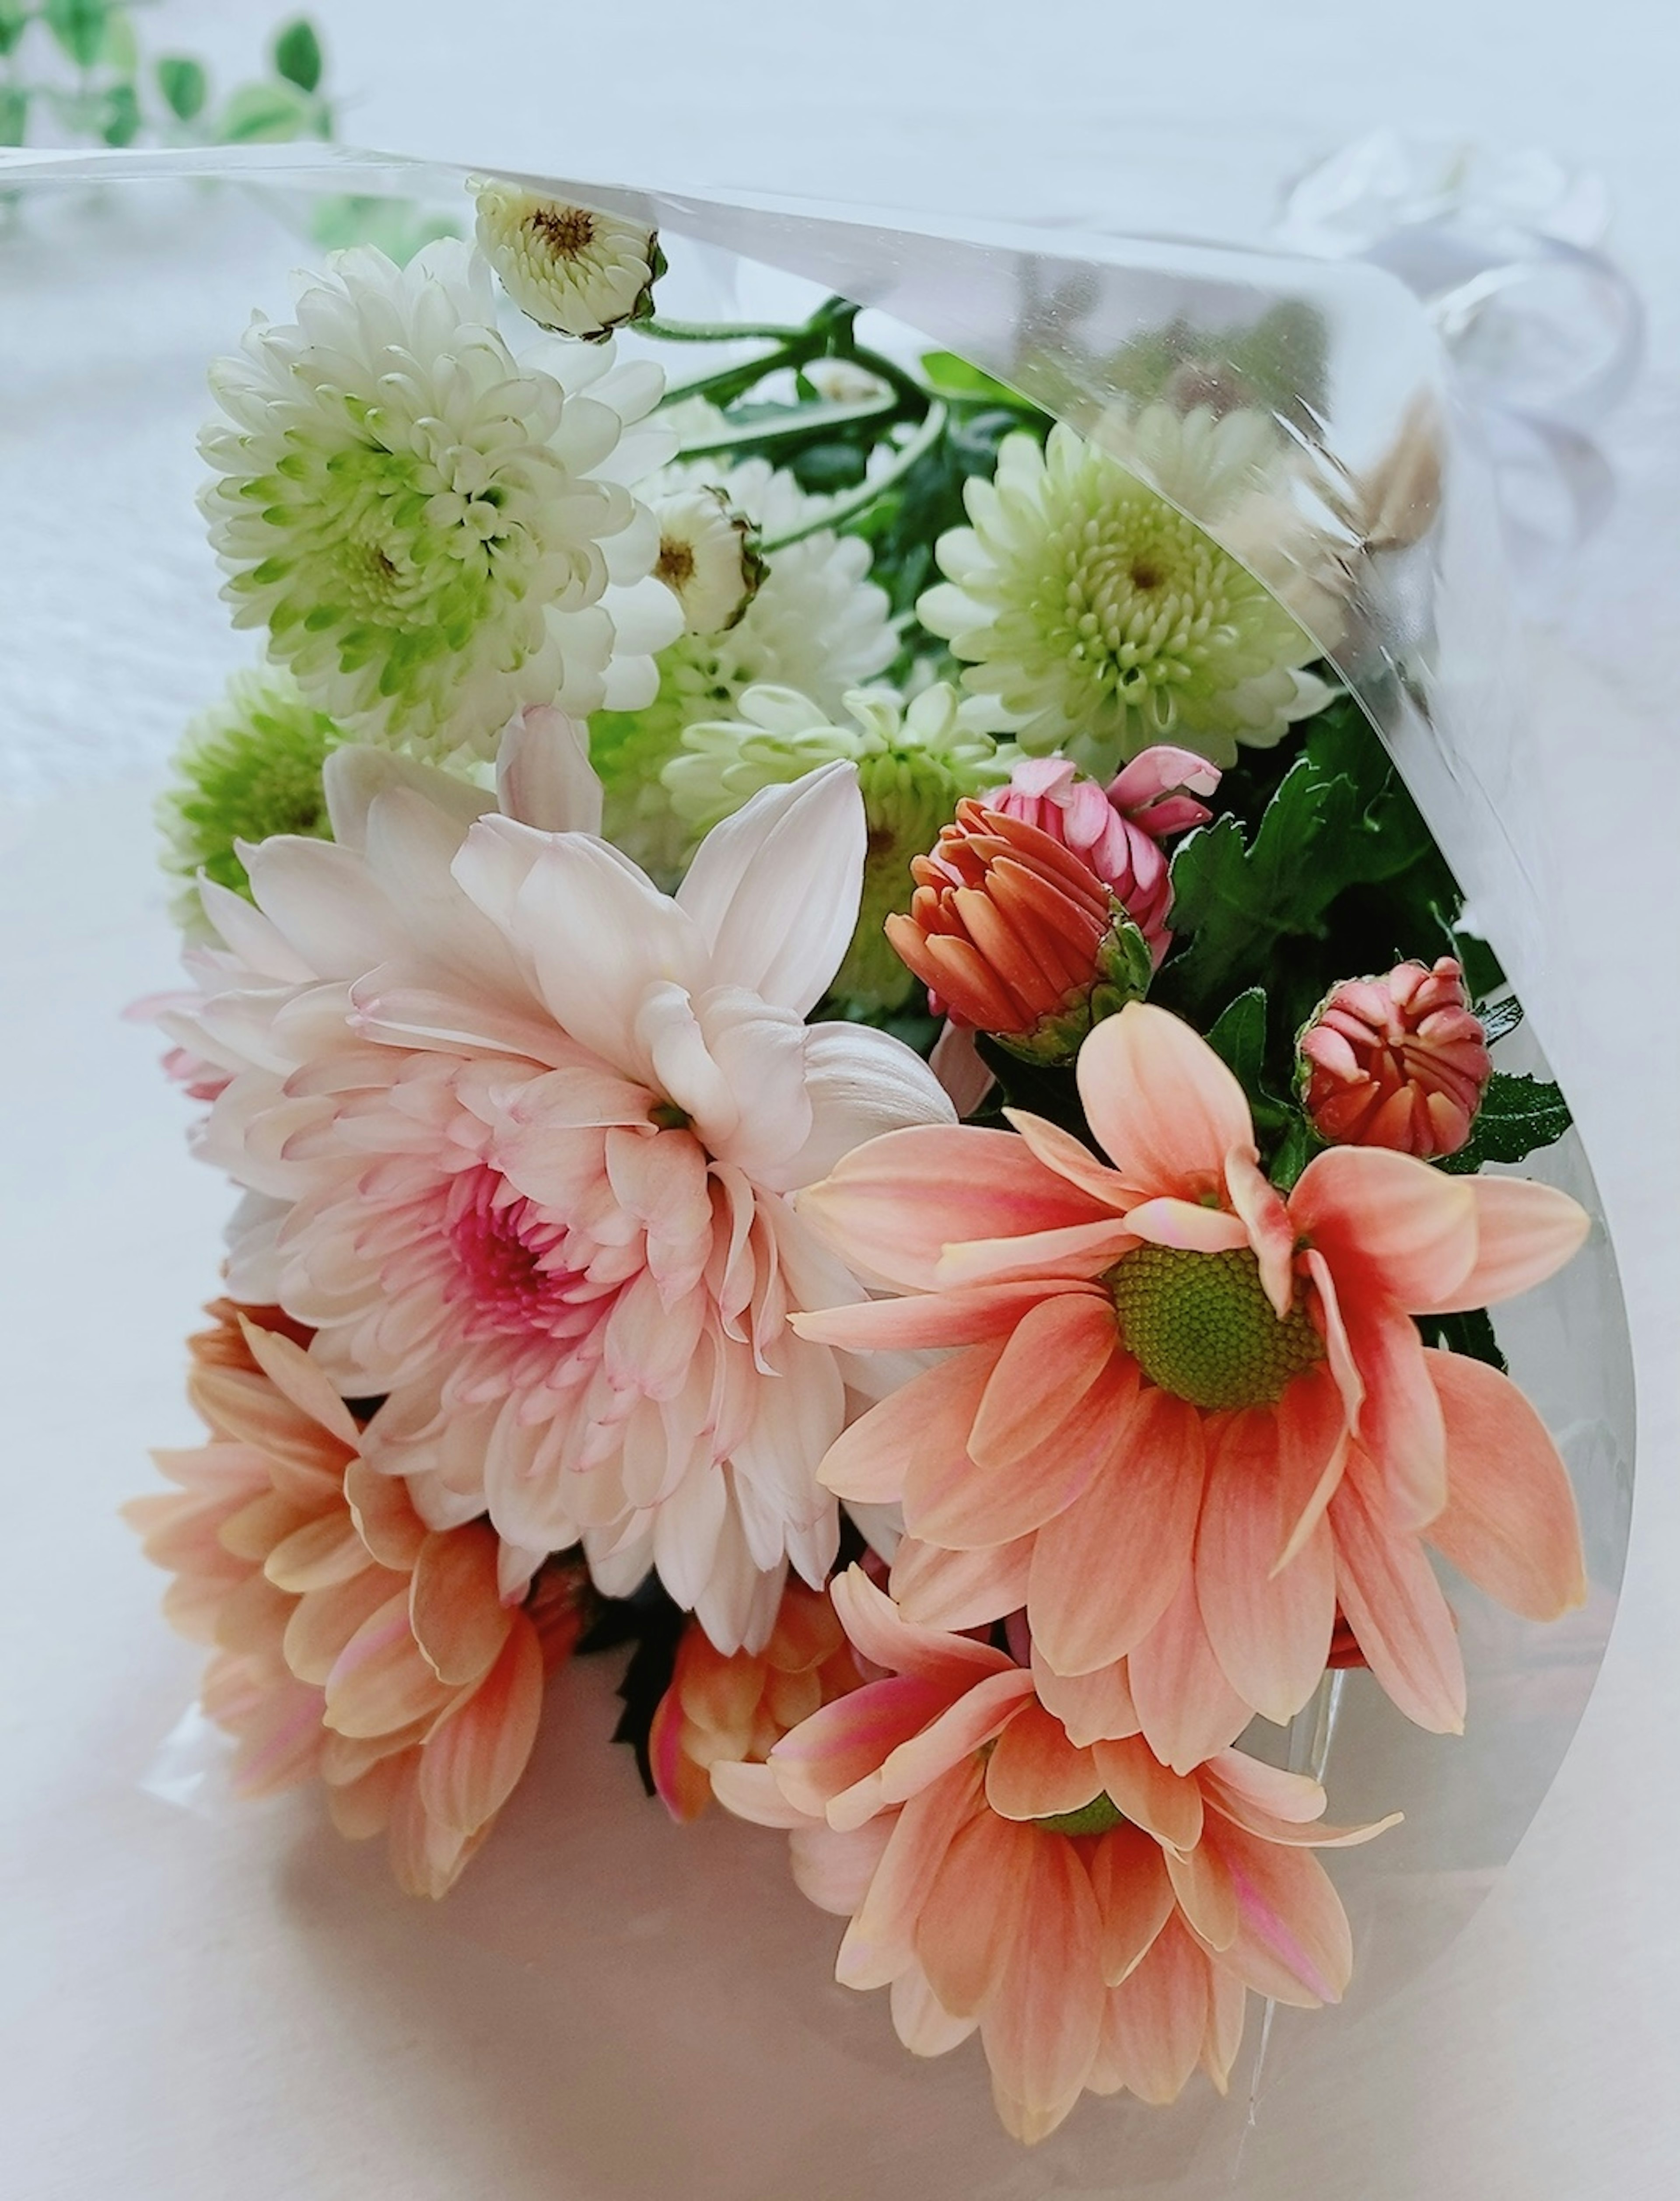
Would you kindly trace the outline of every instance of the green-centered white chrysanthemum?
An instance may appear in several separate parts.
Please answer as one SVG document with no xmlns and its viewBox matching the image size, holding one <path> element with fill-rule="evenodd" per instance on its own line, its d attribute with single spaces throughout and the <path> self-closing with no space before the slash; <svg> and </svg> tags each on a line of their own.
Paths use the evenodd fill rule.
<svg viewBox="0 0 1680 2201">
<path fill-rule="evenodd" d="M 993 701 L 996 723 L 1035 754 L 1062 750 L 1101 775 L 1156 742 L 1179 742 L 1224 766 L 1235 762 L 1237 743 L 1273 746 L 1293 720 L 1321 707 L 1327 691 L 1299 670 L 1318 654 L 1317 645 L 1261 583 L 1193 521 L 1104 451 L 1057 425 L 1043 449 L 1026 433 L 1004 438 L 994 481 L 971 480 L 965 496 L 972 525 L 942 536 L 936 554 L 948 580 L 920 598 L 918 615 L 965 662 L 964 685 Z"/>
<path fill-rule="evenodd" d="M 853 690 L 843 698 L 848 724 L 831 723 L 809 698 L 787 688 L 761 684 L 747 690 L 731 719 L 690 725 L 682 734 L 681 753 L 664 767 L 662 777 L 675 812 L 695 840 L 767 786 L 791 783 L 824 765 L 843 760 L 856 763 L 869 831 L 859 923 L 832 991 L 860 1012 L 892 1010 L 909 1000 L 917 983 L 886 941 L 883 928 L 888 914 L 908 908 L 913 888 L 910 861 L 930 849 L 961 799 L 1007 780 L 1013 754 L 973 725 L 974 707 L 963 705 L 950 685 L 938 683 L 907 702 L 889 689 Z"/>
<path fill-rule="evenodd" d="M 776 550 L 774 543 L 818 520 L 831 501 L 803 492 L 791 475 L 756 459 L 730 467 L 716 459 L 702 459 L 669 467 L 642 492 L 655 502 L 707 488 L 721 492 L 731 511 L 746 518 L 764 546 L 760 584 L 735 622 L 708 632 L 686 632 L 658 655 L 658 695 L 634 713 L 596 713 L 590 723 L 591 760 L 606 788 L 606 833 L 657 877 L 673 879 L 690 836 L 674 814 L 661 772 L 679 750 L 686 726 L 730 718 L 748 688 L 765 683 L 793 689 L 812 700 L 818 719 L 843 719 L 846 693 L 878 676 L 891 663 L 898 647 L 886 593 L 868 579 L 872 555 L 866 543 L 822 529 Z"/>
<path fill-rule="evenodd" d="M 260 842 L 278 834 L 331 838 L 322 786 L 322 766 L 328 752 L 344 737 L 339 726 L 305 701 L 291 677 L 280 668 L 262 668 L 234 674 L 220 701 L 191 722 L 172 761 L 172 784 L 158 802 L 157 820 L 164 842 L 162 860 L 166 871 L 193 883 L 202 875 L 250 900 L 250 883 L 237 844 Z M 212 939 L 195 884 L 190 883 L 171 905 L 173 916 L 191 939 Z"/>
<path fill-rule="evenodd" d="M 654 285 L 666 268 L 656 232 L 641 224 L 491 179 L 473 180 L 468 186 L 476 202 L 476 239 L 513 302 L 538 325 L 581 340 L 601 341 L 618 327 L 646 316 L 652 309 Z"/>
<path fill-rule="evenodd" d="M 432 754 L 489 753 L 513 712 L 530 702 L 555 703 L 573 714 L 649 701 L 658 686 L 652 655 L 680 629 L 673 599 L 652 577 L 658 528 L 628 485 L 668 456 L 670 437 L 645 421 L 663 392 L 661 371 L 647 362 L 617 367 L 610 346 L 583 348 L 546 338 L 517 360 L 497 330 L 489 267 L 467 245 L 444 239 L 401 269 L 368 247 L 333 255 L 326 277 L 305 279 L 291 325 L 255 320 L 238 355 L 215 362 L 210 383 L 226 417 L 204 431 L 200 448 L 218 476 L 201 494 L 238 625 L 267 625 L 270 657 L 288 666 L 307 697 L 360 738 Z"/>
</svg>

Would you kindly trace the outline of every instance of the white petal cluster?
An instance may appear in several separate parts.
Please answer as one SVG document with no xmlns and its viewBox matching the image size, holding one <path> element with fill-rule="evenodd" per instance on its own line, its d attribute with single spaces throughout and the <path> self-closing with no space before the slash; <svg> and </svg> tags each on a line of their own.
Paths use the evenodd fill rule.
<svg viewBox="0 0 1680 2201">
<path fill-rule="evenodd" d="M 584 349 L 549 339 L 517 360 L 497 329 L 489 267 L 470 248 L 449 239 L 431 246 L 402 270 L 368 247 L 334 255 L 326 275 L 303 284 L 293 324 L 252 323 L 238 354 L 214 363 L 210 383 L 226 418 L 204 431 L 200 448 L 217 475 L 202 497 L 238 625 L 267 626 L 270 656 L 288 666 L 308 699 L 358 737 L 436 754 L 491 752 L 498 731 L 524 703 L 634 708 L 657 690 L 654 655 L 681 625 L 669 594 L 651 578 L 659 540 L 655 517 L 629 486 L 669 453 L 669 437 L 649 420 L 664 390 L 656 366 L 616 363 L 610 345 Z"/>
</svg>

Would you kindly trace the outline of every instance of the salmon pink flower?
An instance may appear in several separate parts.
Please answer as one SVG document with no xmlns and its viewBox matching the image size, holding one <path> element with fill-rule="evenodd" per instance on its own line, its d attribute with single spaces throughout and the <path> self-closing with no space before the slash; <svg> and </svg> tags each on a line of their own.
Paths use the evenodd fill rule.
<svg viewBox="0 0 1680 2201">
<path fill-rule="evenodd" d="M 894 1587 L 913 1619 L 966 1627 L 1025 1605 L 1038 1653 L 1058 1676 L 1085 1677 L 1125 1659 L 1146 1736 L 1180 1769 L 1236 1736 L 1252 1710 L 1283 1721 L 1303 1705 L 1325 1668 L 1338 1600 L 1377 1678 L 1410 1717 L 1437 1731 L 1462 1726 L 1465 1682 L 1452 1617 L 1422 1547 L 1426 1539 L 1493 1597 L 1533 1618 L 1555 1617 L 1585 1594 L 1578 1528 L 1564 1465 L 1540 1420 L 1513 1382 L 1479 1361 L 1424 1347 L 1412 1317 L 1479 1308 L 1537 1284 L 1570 1258 L 1589 1226 L 1576 1202 L 1537 1183 L 1447 1175 L 1413 1158 L 1376 1148 L 1336 1147 L 1313 1159 L 1286 1199 L 1260 1172 L 1247 1100 L 1231 1072 L 1186 1024 L 1137 1003 L 1096 1027 L 1078 1058 L 1078 1083 L 1088 1119 L 1112 1166 L 1056 1126 L 1014 1112 L 1014 1132 L 973 1127 L 899 1132 L 857 1150 L 800 1203 L 845 1260 L 907 1296 L 799 1318 L 801 1331 L 850 1348 L 960 1347 L 884 1400 L 840 1438 L 821 1470 L 829 1487 L 856 1501 L 902 1501 L 910 1541 L 895 1564 Z"/>
<path fill-rule="evenodd" d="M 1493 1069 L 1483 1027 L 1470 1008 L 1459 961 L 1443 955 L 1431 967 L 1404 961 L 1383 977 L 1343 981 L 1332 990 L 1303 1033 L 1300 1043 L 1302 1103 L 1316 1132 L 1328 1142 L 1387 1147 L 1430 1159 L 1451 1155 L 1466 1145 Z"/>
<path fill-rule="evenodd" d="M 1160 844 L 1164 839 L 1207 820 L 1211 814 L 1198 797 L 1215 791 L 1221 776 L 1217 768 L 1184 749 L 1159 746 L 1143 751 L 1105 789 L 1063 758 L 1023 758 L 1014 766 L 1008 785 L 986 799 L 996 811 L 1035 825 L 1081 856 L 1104 881 L 1148 942 L 1154 966 L 1158 968 L 1172 941 L 1167 919 L 1172 898 L 1167 860 Z"/>
<path fill-rule="evenodd" d="M 344 1396 L 384 1398 L 361 1442 L 371 1466 L 406 1476 L 429 1526 L 450 1529 L 484 1514 L 527 1565 L 582 1541 L 602 1588 L 626 1594 L 653 1568 L 725 1652 L 768 1635 L 788 1564 L 819 1584 L 836 1551 L 837 1511 L 814 1470 L 846 1420 L 849 1382 L 879 1395 L 881 1376 L 789 1330 L 786 1313 L 859 1293 L 786 1197 L 880 1129 L 951 1121 L 950 1104 L 919 1057 L 884 1032 L 806 1020 L 847 950 L 860 893 L 866 831 L 855 771 L 844 764 L 761 794 L 707 836 L 674 900 L 596 836 L 602 797 L 573 729 L 556 713 L 526 713 L 503 739 L 500 798 L 384 751 L 339 748 L 324 773 L 333 841 L 274 837 L 248 852 L 256 907 L 207 883 L 205 903 L 226 945 L 193 961 L 201 998 L 165 1020 L 179 1043 L 233 1075 L 205 1121 L 199 1150 L 269 1204 L 251 1212 L 235 1246 L 231 1287 L 242 1300 L 277 1302 L 316 1332 L 310 1355 Z"/>
<path fill-rule="evenodd" d="M 1302 2008 L 1338 2001 L 1352 1969 L 1347 1916 L 1313 1848 L 1364 1841 L 1383 1829 L 1324 1827 L 1325 1793 L 1316 1783 L 1226 1750 L 1185 1775 L 1162 1765 L 1143 1739 L 1123 1685 L 1108 1687 L 1092 1740 L 1078 1744 L 1031 1669 L 989 1643 L 913 1625 L 855 1568 L 833 1584 L 834 1602 L 857 1652 L 884 1676 L 813 1715 L 772 1747 L 764 1765 L 719 1763 L 712 1775 L 720 1798 L 740 1816 L 790 1830 L 795 1878 L 814 1904 L 849 1918 L 835 1975 L 855 1989 L 890 1987 L 895 2028 L 913 2053 L 940 2055 L 978 2028 L 1002 2122 L 1016 2138 L 1033 2142 L 1054 2129 L 1086 2089 L 1171 2103 L 1200 2063 L 1222 2092 L 1240 2045 L 1248 1990 Z"/>
<path fill-rule="evenodd" d="M 784 1591 L 774 1627 L 762 1652 L 719 1652 L 696 1623 L 689 1623 L 678 1645 L 672 1680 L 655 1711 L 648 1739 L 655 1787 L 673 1817 L 684 1822 L 700 1816 L 713 1795 L 708 1770 L 718 1762 L 761 1763 L 782 1736 L 828 1702 L 859 1686 L 862 1677 L 828 1594 L 793 1580 Z"/>
<path fill-rule="evenodd" d="M 504 1594 L 498 1539 L 484 1523 L 428 1532 L 399 1482 L 373 1474 L 358 1455 L 359 1432 L 349 1412 L 295 1338 L 223 1303 L 216 1328 L 197 1344 L 190 1395 L 212 1431 L 209 1444 L 157 1458 L 182 1493 L 139 1499 L 127 1508 L 151 1558 L 176 1574 L 165 1609 L 183 1632 L 218 1646 L 203 1687 L 205 1711 L 238 1738 L 235 1789 L 256 1795 L 320 1775 L 340 1830 L 355 1837 L 385 1831 L 395 1875 L 409 1893 L 443 1895 L 485 1838 L 528 1760 L 540 1712 L 545 1671 L 576 1640 L 575 1570 L 561 1570 L 527 1602 L 522 1577 Z"/>
<path fill-rule="evenodd" d="M 1153 966 L 1149 945 L 1115 893 L 1082 856 L 1039 826 L 965 797 L 931 852 L 910 864 L 915 887 L 909 912 L 886 917 L 886 936 L 906 966 L 927 984 L 933 1012 L 948 1014 L 953 1024 L 995 1034 L 1015 1051 L 1036 1059 L 1066 1061 L 1096 1018 L 1145 990 Z"/>
</svg>

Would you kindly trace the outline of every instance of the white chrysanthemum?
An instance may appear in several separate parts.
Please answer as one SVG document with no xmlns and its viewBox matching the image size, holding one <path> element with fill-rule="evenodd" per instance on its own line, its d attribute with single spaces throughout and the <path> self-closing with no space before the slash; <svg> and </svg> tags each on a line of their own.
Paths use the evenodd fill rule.
<svg viewBox="0 0 1680 2201">
<path fill-rule="evenodd" d="M 766 569 L 757 549 L 755 531 L 746 515 L 732 508 L 721 488 L 702 485 L 678 490 L 661 500 L 656 508 L 660 540 L 655 574 L 678 598 L 689 635 L 712 636 L 725 632 L 741 619 L 761 582 Z"/>
<path fill-rule="evenodd" d="M 469 186 L 476 201 L 476 239 L 514 303 L 538 325 L 580 340 L 600 341 L 617 327 L 645 316 L 651 310 L 653 285 L 666 268 L 656 232 L 643 225 L 495 179 L 474 179 Z"/>
<path fill-rule="evenodd" d="M 591 758 L 606 786 L 608 833 L 656 876 L 672 877 L 680 861 L 688 831 L 673 815 L 659 774 L 678 751 L 686 726 L 730 715 L 748 688 L 761 683 L 791 688 L 809 697 L 823 717 L 842 718 L 845 694 L 884 671 L 898 648 L 887 594 L 868 578 L 872 555 L 865 542 L 821 530 L 778 550 L 772 545 L 819 519 L 832 501 L 806 494 L 791 475 L 756 459 L 730 467 L 714 459 L 673 466 L 643 494 L 672 497 L 708 487 L 721 490 L 731 510 L 746 517 L 765 544 L 763 578 L 736 623 L 710 633 L 686 633 L 659 654 L 657 697 L 634 714 L 596 713 L 590 725 Z"/>
<path fill-rule="evenodd" d="M 361 1441 L 373 1468 L 405 1476 L 429 1525 L 443 1529 L 488 1512 L 519 1574 L 581 1539 L 600 1586 L 624 1595 L 653 1567 L 725 1652 L 766 1640 L 789 1563 L 819 1586 L 836 1551 L 837 1511 L 816 1471 L 847 1420 L 849 1388 L 875 1397 L 905 1376 L 799 1338 L 787 1317 L 863 1295 L 796 1212 L 790 1195 L 879 1131 L 952 1119 L 951 1107 L 920 1058 L 879 1030 L 808 1021 L 852 933 L 866 832 L 853 773 L 843 765 L 763 795 L 708 836 L 674 901 L 596 837 L 600 798 L 571 728 L 552 713 L 526 712 L 504 741 L 498 800 L 414 761 L 356 747 L 336 751 L 325 772 L 333 842 L 276 837 L 248 854 L 256 907 L 209 883 L 205 907 L 225 945 L 187 959 L 200 992 L 171 1002 L 163 1024 L 217 1082 L 199 1150 L 261 1198 L 244 1209 L 229 1272 L 238 1298 L 280 1303 L 316 1333 L 309 1353 L 346 1396 L 384 1398 Z"/>
<path fill-rule="evenodd" d="M 441 754 L 462 748 L 486 754 L 511 714 L 526 702 L 634 708 L 656 691 L 653 655 L 678 629 L 672 597 L 652 577 L 658 528 L 629 486 L 667 453 L 667 432 L 644 422 L 662 395 L 663 374 L 649 363 L 615 366 L 610 346 L 582 349 L 550 340 L 518 361 L 497 331 L 489 267 L 469 247 L 445 239 L 400 270 L 375 249 L 334 255 L 327 276 L 304 283 L 293 325 L 255 320 L 238 354 L 214 363 L 210 383 L 227 419 L 206 429 L 200 447 L 218 475 L 201 497 L 239 625 L 267 625 L 270 656 L 289 666 L 309 701 L 361 737 Z"/>
<path fill-rule="evenodd" d="M 1223 766 L 1234 763 L 1238 742 L 1271 747 L 1292 721 L 1321 707 L 1328 691 L 1299 669 L 1319 654 L 1316 643 L 1252 573 L 1193 521 L 1104 451 L 1058 425 L 1043 450 L 1028 433 L 1004 438 L 994 482 L 970 481 L 965 496 L 972 525 L 942 536 L 936 552 L 947 580 L 922 596 L 918 614 L 966 663 L 965 686 L 995 701 L 996 723 L 1034 754 L 1060 750 L 1101 774 L 1157 742 L 1181 742 Z"/>
<path fill-rule="evenodd" d="M 1202 405 L 1182 413 L 1159 402 L 1138 410 L 1118 405 L 1108 408 L 1092 431 L 1093 441 L 1217 534 L 1222 546 L 1253 572 L 1325 651 L 1334 650 L 1343 638 L 1352 580 L 1349 558 L 1359 539 L 1347 525 L 1339 525 L 1301 478 L 1303 468 L 1298 448 L 1281 433 L 1273 414 L 1252 406 L 1219 412 Z"/>
<path fill-rule="evenodd" d="M 855 765 L 868 828 L 862 899 L 851 945 L 834 982 L 834 994 L 855 1009 L 891 1010 L 911 998 L 917 982 L 890 946 L 883 930 L 888 914 L 908 908 L 913 889 L 911 860 L 930 849 L 961 799 L 1007 778 L 1012 754 L 972 723 L 975 713 L 947 684 L 935 684 L 907 702 L 889 689 L 854 690 L 843 700 L 850 724 L 832 725 L 808 698 L 785 688 L 761 685 L 747 690 L 732 719 L 697 724 L 684 730 L 681 754 L 664 767 L 663 780 L 677 814 L 696 835 L 710 830 L 767 787 L 790 784 L 825 765 L 843 760 Z"/>
</svg>

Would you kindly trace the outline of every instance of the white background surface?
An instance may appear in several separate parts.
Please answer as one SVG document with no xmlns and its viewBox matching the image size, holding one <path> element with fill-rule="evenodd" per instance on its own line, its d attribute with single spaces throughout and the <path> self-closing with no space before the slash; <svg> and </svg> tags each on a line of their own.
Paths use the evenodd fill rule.
<svg viewBox="0 0 1680 2201">
<path fill-rule="evenodd" d="M 83 601 L 67 602 L 62 546 L 77 516 L 15 449 L 0 527 L 0 760 L 20 812 L 0 885 L 7 1016 L 0 1393 L 9 1405 L 0 1647 L 5 1776 L 0 1793 L 0 2192 L 21 2201 L 874 2201 L 916 2192 L 928 2201 L 1090 2201 L 1132 2190 L 1098 2122 L 1059 2170 L 998 2145 L 956 2167 L 918 2122 L 964 2081 L 900 2057 L 874 1998 L 834 2019 L 819 1979 L 825 1927 L 755 1855 L 731 1909 L 702 1902 L 688 1862 L 743 1836 L 713 1824 L 686 1838 L 621 1809 L 629 1772 L 598 1676 L 579 1676 L 499 1836 L 447 1906 L 422 1913 L 389 1890 L 379 1857 L 344 1848 L 296 1805 L 226 1819 L 185 1814 L 141 1790 L 147 1759 L 190 1691 L 196 1659 L 155 1621 L 157 1587 L 111 1509 L 144 1480 L 142 1443 L 185 1440 L 178 1343 L 205 1288 L 223 1194 L 174 1154 L 181 1108 L 148 1071 L 153 1042 L 114 1021 L 123 1003 L 168 981 L 170 944 L 143 829 L 150 770 L 212 667 L 159 654 L 139 694 L 102 675 L 101 631 L 165 617 L 176 582 L 205 587 L 187 516 L 158 518 L 140 489 L 89 552 Z M 1618 433 L 1630 479 L 1623 510 L 1565 609 L 1570 635 L 1598 660 L 1536 738 L 1580 901 L 1567 954 L 1605 999 L 1597 1023 L 1611 1068 L 1589 1131 L 1622 1255 L 1643 1390 L 1634 1559 L 1602 1682 L 1562 1777 L 1504 1882 L 1446 1960 L 1274 2092 L 1236 2189 L 1256 2201 L 1658 2201 L 1680 2193 L 1680 1910 L 1676 1360 L 1675 961 L 1677 491 L 1680 491 L 1680 146 L 1671 115 L 1680 37 L 1668 9 L 1416 0 L 1402 12 L 1213 0 L 1184 10 L 865 0 L 749 11 L 501 0 L 326 0 L 322 8 L 348 138 L 455 158 L 1007 214 L 1256 233 L 1282 174 L 1380 122 L 1552 146 L 1601 167 L 1622 210 L 1618 241 L 1653 303 L 1654 370 Z M 695 2032 L 716 2035 L 714 2085 L 785 2134 L 813 2025 L 834 2023 L 894 2105 L 890 2130 L 818 2129 L 808 2152 L 742 2149 L 737 2117 L 685 2160 L 655 2110 L 623 2093 L 614 2058 L 639 2027 L 650 2067 L 696 2073 Z M 147 27 L 240 68 L 254 57 L 268 10 L 171 0 Z M 732 2050 L 761 1938 L 772 1952 L 809 1951 L 811 1999 L 765 2014 L 747 2059 Z M 1113 156 L 1143 146 L 1161 161 L 1157 204 L 1113 203 Z M 92 445 L 129 402 L 116 382 L 86 389 Z M 148 358 L 144 268 L 126 296 L 141 390 Z M 1213 2171 L 1189 2171 L 1172 2201 L 1228 2191 Z M 159 449 L 156 479 L 173 495 L 179 457 Z"/>
</svg>

